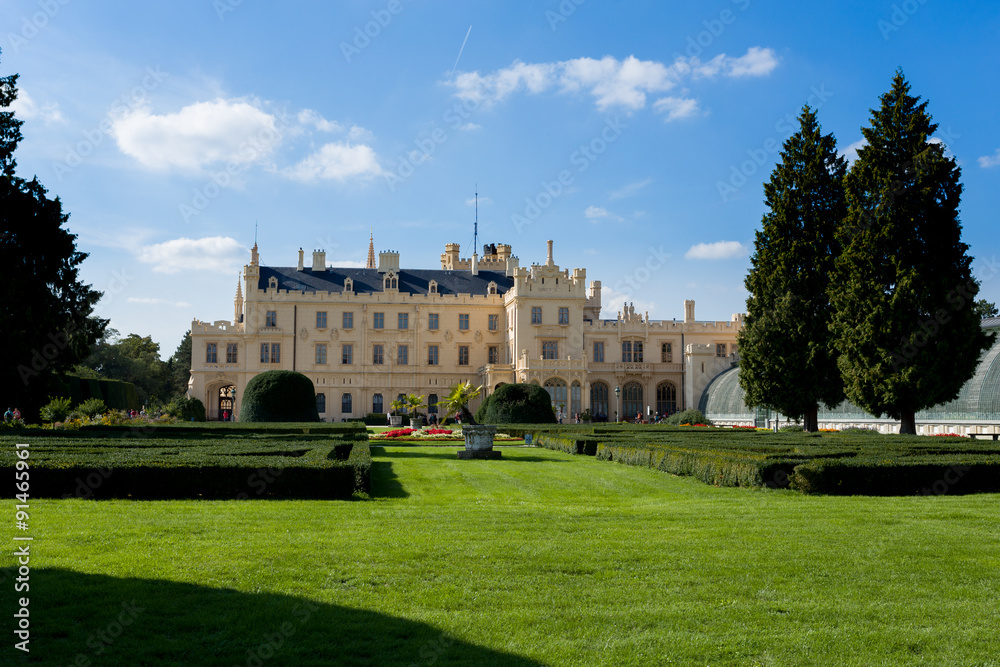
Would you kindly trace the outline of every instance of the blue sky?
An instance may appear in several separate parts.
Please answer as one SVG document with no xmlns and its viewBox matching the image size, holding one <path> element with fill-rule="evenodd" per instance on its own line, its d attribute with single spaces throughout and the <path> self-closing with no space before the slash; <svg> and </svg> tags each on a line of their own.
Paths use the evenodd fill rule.
<svg viewBox="0 0 1000 667">
<path fill-rule="evenodd" d="M 993 226 L 1000 203 L 1000 127 L 996 122 L 1000 13 L 994 1 L 913 0 L 816 3 L 727 0 L 693 3 L 579 0 L 528 2 L 429 2 L 418 0 L 267 3 L 249 0 L 208 0 L 161 3 L 0 0 L 0 73 L 20 73 L 18 115 L 26 121 L 18 159 L 21 176 L 36 175 L 63 203 L 86 259 L 81 276 L 106 294 L 97 310 L 121 332 L 153 336 L 167 357 L 193 320 L 230 319 L 237 278 L 257 234 L 264 265 L 294 266 L 298 249 L 325 249 L 330 264 L 363 266 L 372 227 L 377 250 L 399 249 L 403 267 L 436 269 L 445 242 L 461 243 L 463 257 L 471 253 L 474 191 L 479 190 L 479 243 L 510 243 L 523 265 L 545 261 L 545 239 L 555 239 L 555 261 L 565 268 L 583 267 L 604 285 L 605 316 L 612 317 L 625 299 L 655 318 L 683 317 L 682 300 L 696 298 L 698 319 L 725 319 L 745 309 L 743 279 L 764 208 L 762 189 L 804 103 L 817 107 L 821 124 L 847 152 L 899 66 L 940 126 L 938 135 L 963 166 L 963 230 L 985 298 L 1000 302 L 1000 242 Z"/>
</svg>

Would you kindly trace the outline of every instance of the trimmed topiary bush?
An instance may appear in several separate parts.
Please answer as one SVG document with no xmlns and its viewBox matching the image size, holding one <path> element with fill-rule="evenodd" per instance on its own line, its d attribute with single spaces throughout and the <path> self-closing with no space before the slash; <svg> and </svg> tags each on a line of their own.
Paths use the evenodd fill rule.
<svg viewBox="0 0 1000 667">
<path fill-rule="evenodd" d="M 481 424 L 488 423 L 484 420 L 486 419 L 487 409 L 493 395 L 491 394 L 484 399 L 479 407 L 476 412 L 474 416 L 476 422 Z"/>
<path fill-rule="evenodd" d="M 305 375 L 292 371 L 267 371 L 257 375 L 248 383 L 243 395 L 240 422 L 314 422 L 319 421 L 313 384 Z"/>
<path fill-rule="evenodd" d="M 204 405 L 199 399 L 181 396 L 174 399 L 166 408 L 167 414 L 185 422 L 193 421 L 200 422 L 206 421 L 206 410 Z"/>
<path fill-rule="evenodd" d="M 665 423 L 669 425 L 692 425 L 697 424 L 712 425 L 712 422 L 700 411 L 696 409 L 688 409 L 670 416 Z"/>
<path fill-rule="evenodd" d="M 537 384 L 504 384 L 491 395 L 482 419 L 476 420 L 488 424 L 546 424 L 557 423 L 551 405 L 551 399 L 548 392 Z"/>
</svg>

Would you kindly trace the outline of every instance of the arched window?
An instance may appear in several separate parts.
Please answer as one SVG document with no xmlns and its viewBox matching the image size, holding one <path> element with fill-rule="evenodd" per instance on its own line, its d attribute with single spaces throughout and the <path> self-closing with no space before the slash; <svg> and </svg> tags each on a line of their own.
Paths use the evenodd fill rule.
<svg viewBox="0 0 1000 667">
<path fill-rule="evenodd" d="M 353 292 L 353 279 L 349 278 L 345 278 L 344 285 L 344 292 Z"/>
<path fill-rule="evenodd" d="M 383 397 L 381 393 L 377 393 L 373 395 L 372 402 L 372 413 L 383 413 Z"/>
<path fill-rule="evenodd" d="M 278 285 L 278 281 L 277 278 L 273 276 L 269 278 L 268 285 L 269 289 L 276 289 Z"/>
<path fill-rule="evenodd" d="M 398 289 L 398 279 L 396 275 L 393 271 L 389 271 L 385 276 L 383 280 L 383 289 Z"/>
<path fill-rule="evenodd" d="M 576 415 L 576 413 L 581 412 L 581 386 L 579 382 L 574 381 L 570 389 L 570 415 Z"/>
<path fill-rule="evenodd" d="M 436 280 L 430 280 L 429 283 L 428 290 L 429 294 L 438 294 L 438 284 Z"/>
<path fill-rule="evenodd" d="M 317 412 L 321 414 L 326 412 L 326 393 L 316 393 L 316 402 Z"/>
<path fill-rule="evenodd" d="M 491 295 L 496 295 L 497 293 L 497 283 L 492 281 L 488 284 L 488 294 Z"/>
<path fill-rule="evenodd" d="M 628 382 L 622 388 L 622 418 L 632 421 L 642 414 L 644 410 L 643 403 L 643 389 L 642 385 L 636 382 Z"/>
<path fill-rule="evenodd" d="M 677 411 L 676 392 L 676 386 L 670 382 L 661 382 L 656 389 L 656 411 L 662 416 L 670 415 Z"/>
<path fill-rule="evenodd" d="M 549 394 L 554 406 L 558 410 L 566 411 L 567 405 L 567 386 L 565 381 L 559 378 L 551 378 L 546 380 L 543 386 Z"/>
<path fill-rule="evenodd" d="M 438 404 L 439 399 L 437 394 L 429 394 L 427 398 L 427 410 L 428 414 L 438 414 Z"/>
<path fill-rule="evenodd" d="M 595 382 L 591 385 L 590 400 L 590 410 L 595 419 L 606 420 L 609 414 L 608 398 L 609 396 L 609 388 L 607 384 L 603 382 Z"/>
<path fill-rule="evenodd" d="M 352 401 L 352 393 L 344 393 L 342 396 L 342 407 L 341 412 L 344 414 L 352 414 L 353 410 Z"/>
</svg>

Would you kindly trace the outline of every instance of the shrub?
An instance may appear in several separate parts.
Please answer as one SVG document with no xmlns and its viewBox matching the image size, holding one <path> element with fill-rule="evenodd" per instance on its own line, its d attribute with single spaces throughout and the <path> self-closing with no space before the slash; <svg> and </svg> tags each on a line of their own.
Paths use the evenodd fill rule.
<svg viewBox="0 0 1000 667">
<path fill-rule="evenodd" d="M 779 430 L 783 432 L 803 432 L 804 430 L 803 425 L 792 424 L 788 425 L 779 428 Z"/>
<path fill-rule="evenodd" d="M 694 409 L 688 409 L 681 412 L 673 414 L 664 422 L 669 425 L 693 425 L 697 424 L 702 425 L 714 425 L 700 410 Z"/>
<path fill-rule="evenodd" d="M 491 401 L 493 394 L 491 394 L 484 399 L 479 407 L 476 412 L 474 416 L 476 422 L 481 424 L 486 423 L 486 417 L 488 406 Z"/>
<path fill-rule="evenodd" d="M 551 405 L 551 399 L 547 391 L 538 385 L 514 383 L 503 385 L 492 394 L 482 420 L 478 419 L 481 423 L 500 424 L 548 424 L 557 423 Z"/>
<path fill-rule="evenodd" d="M 178 397 L 173 400 L 166 408 L 166 413 L 182 421 L 196 421 L 201 422 L 206 421 L 206 411 L 202 402 L 198 398 Z"/>
<path fill-rule="evenodd" d="M 247 422 L 316 422 L 320 421 L 316 406 L 315 391 L 311 380 L 303 374 L 293 371 L 265 371 L 252 378 L 245 389 L 241 407 L 240 421 Z"/>
<path fill-rule="evenodd" d="M 366 425 L 377 426 L 384 426 L 388 424 L 387 413 L 368 413 L 362 420 Z"/>
<path fill-rule="evenodd" d="M 40 415 L 43 421 L 52 423 L 57 422 L 64 421 L 70 412 L 71 402 L 69 398 L 51 398 L 49 403 L 41 408 Z"/>
<path fill-rule="evenodd" d="M 75 412 L 91 417 L 97 415 L 102 415 L 107 411 L 107 407 L 104 401 L 99 398 L 90 398 L 78 405 Z"/>
</svg>

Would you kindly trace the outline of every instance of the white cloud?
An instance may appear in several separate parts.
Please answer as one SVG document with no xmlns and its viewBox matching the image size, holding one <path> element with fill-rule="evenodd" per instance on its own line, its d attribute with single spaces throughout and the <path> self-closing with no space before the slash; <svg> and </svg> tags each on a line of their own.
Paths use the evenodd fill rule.
<svg viewBox="0 0 1000 667">
<path fill-rule="evenodd" d="M 991 168 L 1000 165 L 1000 148 L 998 148 L 993 155 L 983 156 L 978 158 L 979 165 L 983 168 Z"/>
<path fill-rule="evenodd" d="M 490 197 L 485 196 L 481 197 L 478 197 L 478 202 L 479 206 L 487 206 L 493 204 L 493 200 Z M 465 200 L 465 205 L 472 207 L 476 206 L 477 198 L 469 198 Z"/>
<path fill-rule="evenodd" d="M 140 261 L 153 265 L 152 270 L 157 273 L 173 274 L 183 271 L 205 271 L 219 273 L 235 273 L 248 257 L 248 249 L 232 238 L 217 236 L 198 239 L 180 238 L 157 244 L 141 247 L 138 256 Z"/>
<path fill-rule="evenodd" d="M 752 47 L 743 56 L 734 57 L 721 54 L 704 64 L 697 58 L 679 58 L 670 64 L 653 61 L 644 61 L 631 56 L 621 60 L 608 55 L 600 59 L 584 58 L 547 63 L 529 64 L 517 60 L 508 67 L 485 74 L 476 71 L 458 74 L 445 83 L 456 89 L 455 95 L 461 99 L 486 106 L 500 101 L 517 92 L 539 93 L 555 88 L 564 93 L 586 92 L 593 97 L 599 110 L 615 107 L 637 110 L 645 107 L 647 95 L 667 92 L 689 78 L 710 78 L 719 75 L 734 78 L 768 75 L 779 63 L 771 48 Z M 667 120 L 685 117 L 697 112 L 697 102 L 691 99 L 667 97 L 659 100 L 659 110 L 668 113 Z"/>
<path fill-rule="evenodd" d="M 840 155 L 846 158 L 849 163 L 853 164 L 853 162 L 857 160 L 859 149 L 867 146 L 867 140 L 863 138 L 850 144 L 840 152 Z"/>
<path fill-rule="evenodd" d="M 625 220 L 617 215 L 603 208 L 594 206 L 589 206 L 584 212 L 584 216 L 593 223 L 597 223 L 600 219 L 609 219 L 618 222 L 622 222 Z"/>
<path fill-rule="evenodd" d="M 320 131 L 327 132 L 338 132 L 343 130 L 343 127 L 336 122 L 327 120 L 320 114 L 314 110 L 308 109 L 304 109 L 298 113 L 297 118 L 300 125 L 313 127 Z"/>
<path fill-rule="evenodd" d="M 627 184 L 609 193 L 609 199 L 623 199 L 633 196 L 652 183 L 654 179 L 650 176 L 645 179 Z"/>
<path fill-rule="evenodd" d="M 114 120 L 112 130 L 120 150 L 150 168 L 176 168 L 194 170 L 211 164 L 232 162 L 246 164 L 260 161 L 272 152 L 280 140 L 281 131 L 276 117 L 243 100 L 228 100 L 220 98 L 210 102 L 199 102 L 183 107 L 179 112 L 160 115 L 153 115 L 147 106 L 141 106 Z"/>
<path fill-rule="evenodd" d="M 661 113 L 666 113 L 665 122 L 669 122 L 675 120 L 689 117 L 695 115 L 699 110 L 697 100 L 688 98 L 672 97 L 668 97 L 657 100 L 654 104 L 654 110 Z"/>
<path fill-rule="evenodd" d="M 160 298 L 144 297 L 128 297 L 126 302 L 147 305 L 167 305 L 180 308 L 187 307 L 191 307 L 192 304 L 182 301 L 172 301 Z"/>
<path fill-rule="evenodd" d="M 303 160 L 294 167 L 284 171 L 285 175 L 295 180 L 306 182 L 318 180 L 332 180 L 343 181 L 349 178 L 378 176 L 383 171 L 378 163 L 376 155 L 372 148 L 364 144 L 352 145 L 341 142 L 332 142 L 324 145 L 317 151 Z"/>
<path fill-rule="evenodd" d="M 693 246 L 685 253 L 685 259 L 705 259 L 710 260 L 727 259 L 745 256 L 748 252 L 747 248 L 742 243 L 735 241 L 720 241 L 713 243 L 700 243 Z"/>
<path fill-rule="evenodd" d="M 16 117 L 21 120 L 40 119 L 47 125 L 55 123 L 65 123 L 57 103 L 46 103 L 40 107 L 24 88 L 18 90 L 18 96 L 8 108 L 14 112 Z"/>
<path fill-rule="evenodd" d="M 468 122 L 460 126 L 458 130 L 465 131 L 473 131 L 481 129 L 483 127 L 480 125 L 472 122 Z"/>
</svg>

